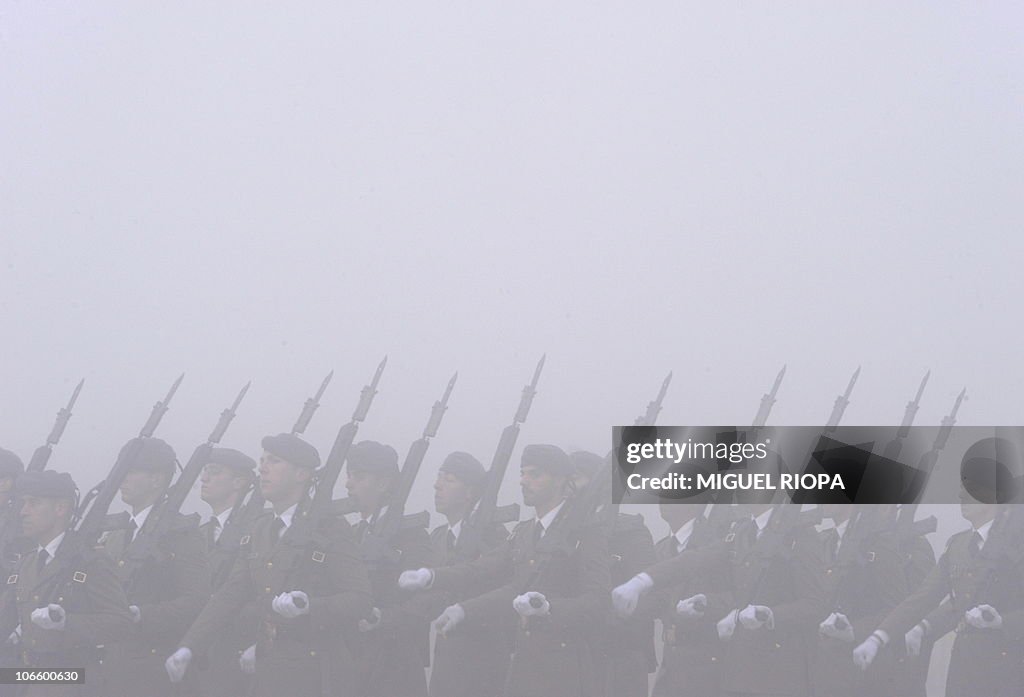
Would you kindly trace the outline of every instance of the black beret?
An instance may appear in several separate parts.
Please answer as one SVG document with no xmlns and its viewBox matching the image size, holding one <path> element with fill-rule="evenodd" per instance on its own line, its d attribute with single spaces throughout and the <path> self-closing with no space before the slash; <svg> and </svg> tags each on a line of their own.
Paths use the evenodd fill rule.
<svg viewBox="0 0 1024 697">
<path fill-rule="evenodd" d="M 592 478 L 597 475 L 604 463 L 604 459 L 594 453 L 586 451 L 575 451 L 569 456 L 573 466 L 574 472 Z"/>
<path fill-rule="evenodd" d="M 486 472 L 482 464 L 470 454 L 464 452 L 456 451 L 449 454 L 445 459 L 440 468 L 441 472 L 449 472 L 469 486 L 480 486 L 486 477 Z"/>
<path fill-rule="evenodd" d="M 289 433 L 282 433 L 275 436 L 267 436 L 263 438 L 261 443 L 264 450 L 296 466 L 305 467 L 316 470 L 320 465 L 320 458 L 316 448 L 296 435 Z"/>
<path fill-rule="evenodd" d="M 211 449 L 208 461 L 209 463 L 220 464 L 241 472 L 244 474 L 250 474 L 256 467 L 256 463 L 253 459 L 241 452 L 235 449 L 215 447 Z"/>
<path fill-rule="evenodd" d="M 521 466 L 535 466 L 546 470 L 552 474 L 560 476 L 571 476 L 573 472 L 573 466 L 567 454 L 560 448 L 554 445 L 532 444 L 524 447 L 521 458 Z"/>
<path fill-rule="evenodd" d="M 36 472 L 27 472 L 18 479 L 16 490 L 19 495 L 26 495 L 51 498 L 69 499 L 74 500 L 76 496 L 77 488 L 70 474 L 51 470 L 45 470 Z"/>
<path fill-rule="evenodd" d="M 22 461 L 14 452 L 0 448 L 0 476 L 5 477 L 19 477 L 24 471 L 24 465 Z"/>
<path fill-rule="evenodd" d="M 1007 503 L 1017 500 L 1021 490 L 1021 465 L 1019 453 L 1012 442 L 1003 438 L 984 438 L 971 445 L 964 454 L 961 465 L 961 480 L 965 490 L 978 501 L 985 503 Z"/>
<path fill-rule="evenodd" d="M 128 463 L 128 469 L 141 470 L 173 475 L 176 469 L 177 459 L 173 448 L 166 442 L 158 438 L 136 437 L 127 442 L 121 450 L 119 458 L 128 457 L 131 449 L 137 448 L 137 452 Z"/>
<path fill-rule="evenodd" d="M 353 445 L 350 449 L 347 456 L 347 466 L 349 471 L 363 471 L 385 476 L 395 475 L 399 474 L 398 455 L 393 447 L 373 441 L 366 440 Z"/>
</svg>

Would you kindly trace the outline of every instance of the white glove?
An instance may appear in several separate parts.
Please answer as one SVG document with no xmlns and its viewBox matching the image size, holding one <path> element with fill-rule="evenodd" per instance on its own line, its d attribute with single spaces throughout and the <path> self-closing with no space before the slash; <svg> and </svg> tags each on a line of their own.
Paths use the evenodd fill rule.
<svg viewBox="0 0 1024 697">
<path fill-rule="evenodd" d="M 848 619 L 844 614 L 832 612 L 819 626 L 819 633 L 823 636 L 828 637 L 847 642 L 853 642 L 855 639 L 854 631 Z"/>
<path fill-rule="evenodd" d="M 428 568 L 421 568 L 414 570 L 408 570 L 401 573 L 398 582 L 400 588 L 408 590 L 418 590 L 430 588 L 434 579 L 434 575 L 432 570 Z"/>
<path fill-rule="evenodd" d="M 905 639 L 906 651 L 909 656 L 920 656 L 922 641 L 925 634 L 925 628 L 923 624 L 919 623 L 905 634 Z"/>
<path fill-rule="evenodd" d="M 513 602 L 513 608 L 522 617 L 529 617 L 534 616 L 541 617 L 550 615 L 550 604 L 544 595 L 538 592 L 530 591 L 515 598 Z"/>
<path fill-rule="evenodd" d="M 371 613 L 372 617 L 372 621 L 365 619 L 360 619 L 358 623 L 358 628 L 360 632 L 368 632 L 377 628 L 380 624 L 382 616 L 381 610 L 379 608 L 373 607 Z"/>
<path fill-rule="evenodd" d="M 138 606 L 134 605 L 130 605 L 129 610 L 132 616 L 132 622 L 138 624 L 141 620 L 141 614 Z"/>
<path fill-rule="evenodd" d="M 698 618 L 703 617 L 707 604 L 707 597 L 703 594 L 698 594 L 682 600 L 677 603 L 676 610 L 677 614 L 683 617 L 692 618 Z"/>
<path fill-rule="evenodd" d="M 732 636 L 735 630 L 737 623 L 738 610 L 733 610 L 717 623 L 716 627 L 719 638 L 723 641 L 729 640 Z"/>
<path fill-rule="evenodd" d="M 255 644 L 246 649 L 240 656 L 239 660 L 239 664 L 242 672 L 247 675 L 253 675 L 255 672 L 255 666 L 256 660 L 255 651 L 256 647 Z"/>
<path fill-rule="evenodd" d="M 983 604 L 970 609 L 965 614 L 965 619 L 967 623 L 976 628 L 981 629 L 997 629 L 1001 628 L 1003 624 L 1003 620 L 1000 614 L 991 605 Z"/>
<path fill-rule="evenodd" d="M 770 629 L 774 629 L 774 618 L 771 609 L 766 606 L 756 605 L 749 605 L 738 613 L 738 621 L 748 630 L 755 630 L 764 626 Z"/>
<path fill-rule="evenodd" d="M 66 614 L 64 610 L 60 605 L 51 603 L 47 607 L 34 609 L 30 616 L 31 622 L 43 629 L 61 631 L 65 629 L 66 621 Z M 56 615 L 59 619 L 55 620 L 51 618 L 51 614 Z"/>
<path fill-rule="evenodd" d="M 635 610 L 642 594 L 653 588 L 653 581 L 647 573 L 639 573 L 626 582 L 612 590 L 612 601 L 615 612 L 621 617 L 629 617 Z"/>
<path fill-rule="evenodd" d="M 444 635 L 451 631 L 460 623 L 465 619 L 465 612 L 461 605 L 457 604 L 447 607 L 442 614 L 433 621 L 432 626 L 440 635 Z"/>
<path fill-rule="evenodd" d="M 165 661 L 165 668 L 172 683 L 177 683 L 182 680 L 186 672 L 192 657 L 192 653 L 190 649 L 186 647 L 181 647 Z"/>
<path fill-rule="evenodd" d="M 882 640 L 875 634 L 872 634 L 867 639 L 854 649 L 852 656 L 855 664 L 862 670 L 866 670 L 871 664 L 876 657 L 883 644 Z"/>
<path fill-rule="evenodd" d="M 6 641 L 6 645 L 14 646 L 20 644 L 21 638 L 21 626 L 22 625 L 18 624 L 9 636 Z"/>
<path fill-rule="evenodd" d="M 309 613 L 309 599 L 306 593 L 302 591 L 283 592 L 272 600 L 272 609 L 276 612 L 284 617 L 289 619 L 301 616 Z"/>
</svg>

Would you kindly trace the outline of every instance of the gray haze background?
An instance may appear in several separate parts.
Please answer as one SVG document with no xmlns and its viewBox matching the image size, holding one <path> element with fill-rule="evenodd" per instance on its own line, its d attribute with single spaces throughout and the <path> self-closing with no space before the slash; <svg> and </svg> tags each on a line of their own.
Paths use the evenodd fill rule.
<svg viewBox="0 0 1024 697">
<path fill-rule="evenodd" d="M 186 456 L 246 379 L 255 384 L 225 442 L 254 453 L 259 436 L 289 428 L 301 404 L 329 368 L 338 372 L 308 435 L 325 450 L 381 355 L 391 356 L 381 393 L 360 435 L 408 446 L 453 370 L 461 377 L 426 469 L 451 448 L 464 448 L 487 460 L 540 353 L 550 358 L 522 441 L 606 450 L 612 424 L 633 422 L 670 368 L 676 374 L 661 423 L 748 423 L 780 364 L 791 366 L 771 419 L 778 424 L 819 424 L 856 364 L 865 367 L 844 424 L 896 422 L 926 366 L 934 371 L 917 423 L 937 423 L 962 385 L 970 387 L 960 424 L 1019 424 L 1023 385 L 1016 301 L 1021 297 L 1022 71 L 1021 10 L 1009 5 L 754 5 L 622 7 L 587 3 L 494 6 L 195 4 L 174 7 L 5 2 L 0 7 L 0 110 L 4 415 L 0 441 L 28 458 L 79 376 L 88 383 L 53 465 L 74 470 L 83 486 L 97 480 L 179 371 L 187 378 L 159 433 Z M 416 494 L 429 504 L 427 477 Z"/>
</svg>

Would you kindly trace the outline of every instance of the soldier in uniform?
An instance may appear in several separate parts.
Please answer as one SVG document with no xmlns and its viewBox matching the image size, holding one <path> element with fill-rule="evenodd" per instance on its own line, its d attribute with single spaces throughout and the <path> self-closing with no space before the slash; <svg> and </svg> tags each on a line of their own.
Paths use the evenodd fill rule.
<svg viewBox="0 0 1024 697">
<path fill-rule="evenodd" d="M 237 549 L 227 549 L 219 544 L 220 536 L 232 515 L 254 484 L 256 463 L 253 459 L 237 450 L 217 447 L 211 449 L 208 463 L 204 466 L 200 479 L 200 498 L 211 507 L 211 517 L 199 527 L 206 543 L 211 573 L 212 591 L 216 591 L 227 579 L 238 553 Z M 243 671 L 239 661 L 246 649 L 255 644 L 258 619 L 256 613 L 250 612 L 228 621 L 210 647 L 203 661 L 197 661 L 201 692 L 208 697 L 241 697 L 249 693 L 251 680 Z"/>
<path fill-rule="evenodd" d="M 121 499 L 129 506 L 132 516 L 128 529 L 115 531 L 105 537 L 104 548 L 118 566 L 118 573 L 129 600 L 135 630 L 128 639 L 110 647 L 111 695 L 136 695 L 140 685 L 148 685 L 148 695 L 170 695 L 172 691 L 163 668 L 164 658 L 176 647 L 181 636 L 191 624 L 208 599 L 210 592 L 209 570 L 205 544 L 194 518 L 175 512 L 158 539 L 151 539 L 159 555 L 152 556 L 134 569 L 127 552 L 137 538 L 158 533 L 147 531 L 147 522 L 155 506 L 159 506 L 176 469 L 176 456 L 170 445 L 160 439 L 145 438 L 120 485 Z M 134 439 L 124 446 L 121 457 L 137 443 Z"/>
<path fill-rule="evenodd" d="M 767 503 L 744 504 L 750 516 L 736 522 L 723 541 L 699 550 L 691 550 L 656 565 L 616 588 L 613 594 L 613 605 L 624 617 L 633 613 L 642 594 L 652 589 L 668 587 L 685 581 L 696 573 L 712 572 L 729 581 L 734 608 L 716 622 L 716 630 L 720 640 L 728 645 L 721 677 L 721 695 L 729 697 L 764 695 L 784 695 L 788 697 L 807 697 L 810 693 L 808 673 L 814 634 L 825 606 L 824 565 L 822 546 L 812 525 L 788 519 L 781 506 L 796 506 L 789 503 L 774 507 Z"/>
<path fill-rule="evenodd" d="M 429 623 L 424 617 L 403 604 L 408 597 L 398 591 L 397 578 L 402 571 L 430 563 L 434 553 L 427 531 L 421 527 L 405 527 L 389 542 L 399 553 L 398 565 L 376 561 L 368 566 L 373 594 L 373 608 L 369 615 L 349 629 L 359 628 L 349 636 L 358 669 L 357 694 L 361 697 L 425 697 L 427 690 L 425 667 L 429 659 Z M 356 530 L 357 541 L 361 543 L 388 504 L 388 496 L 399 473 L 398 456 L 394 448 L 374 441 L 363 441 L 352 446 L 347 457 L 347 490 L 360 515 Z"/>
<path fill-rule="evenodd" d="M 348 647 L 341 636 L 342 628 L 368 613 L 370 605 L 369 583 L 348 523 L 341 517 L 321 518 L 315 534 L 303 535 L 309 520 L 303 508 L 320 460 L 316 448 L 291 433 L 263 438 L 259 472 L 260 491 L 273 508 L 257 520 L 250 536 L 243 538 L 241 550 L 229 576 L 197 618 L 165 665 L 172 682 L 182 679 L 194 655 L 202 654 L 219 635 L 221 627 L 241 613 L 247 604 L 253 604 L 261 619 L 256 643 L 248 660 L 254 661 L 253 695 L 257 697 L 320 697 L 330 691 L 351 696 L 354 668 Z"/>
<path fill-rule="evenodd" d="M 823 516 L 834 523 L 820 533 L 826 561 L 826 588 L 829 606 L 818 628 L 817 655 L 812 665 L 812 679 L 815 697 L 906 696 L 896 691 L 895 665 L 878 666 L 869 675 L 858 670 L 849 656 L 852 648 L 874 630 L 881 618 L 904 599 L 907 593 L 903 562 L 892 529 L 893 507 L 876 505 L 854 507 L 848 504 L 827 503 L 823 505 Z"/>
<path fill-rule="evenodd" d="M 429 688 L 430 697 L 495 697 L 500 694 L 508 667 L 511 650 L 511 636 L 468 629 L 436 638 Z M 483 465 L 469 453 L 454 452 L 445 457 L 434 485 L 436 511 L 449 521 L 431 531 L 431 542 L 435 552 L 434 567 L 450 566 L 455 562 L 454 554 L 463 523 L 478 501 L 486 476 Z M 419 604 L 419 615 L 432 619 L 456 599 L 441 592 L 424 593 L 410 601 L 411 605 Z M 508 537 L 506 526 L 497 523 L 484 532 L 483 547 L 489 550 L 503 543 Z M 488 590 L 481 587 L 478 592 Z"/>
<path fill-rule="evenodd" d="M 870 636 L 853 651 L 854 660 L 862 669 L 870 670 L 883 648 L 901 639 L 909 629 L 915 629 L 932 641 L 951 631 L 956 631 L 946 682 L 946 697 L 1007 697 L 1024 693 L 1024 674 L 1021 669 L 1024 651 L 1024 531 L 1017 505 L 1000 511 L 1001 498 L 1000 454 L 1009 448 L 1001 438 L 980 440 L 965 452 L 961 475 L 966 487 L 962 494 L 961 513 L 972 527 L 951 537 L 939 562 L 921 586 L 887 616 Z"/>
<path fill-rule="evenodd" d="M 106 696 L 112 694 L 103 684 L 100 645 L 120 640 L 129 635 L 133 629 L 127 600 L 111 560 L 104 554 L 83 543 L 70 527 L 77 499 L 77 489 L 70 475 L 53 471 L 25 473 L 19 480 L 17 491 L 23 502 L 20 514 L 23 530 L 37 547 L 22 559 L 16 574 L 7 579 L 7 591 L 0 621 L 0 631 L 6 636 L 18 626 L 13 638 L 20 650 L 22 668 L 27 670 L 84 669 L 86 681 L 83 685 L 35 685 L 26 687 L 23 696 L 72 695 Z"/>
<path fill-rule="evenodd" d="M 664 645 L 662 663 L 657 675 L 652 693 L 653 697 L 710 697 L 719 693 L 726 644 L 719 640 L 716 628 L 717 619 L 726 615 L 734 605 L 728 579 L 714 573 L 714 567 L 703 572 L 699 570 L 690 578 L 676 586 L 666 587 L 663 592 L 653 594 L 641 608 L 653 607 L 661 618 Z M 671 534 L 658 542 L 655 551 L 658 562 L 672 559 L 686 551 L 701 549 L 722 539 L 728 532 L 728 516 L 722 516 L 722 523 L 717 524 L 709 518 L 707 505 L 702 503 L 661 503 L 659 509 L 662 517 L 669 526 Z"/>
<path fill-rule="evenodd" d="M 617 618 L 609 609 L 606 613 L 607 625 L 602 632 L 595 633 L 593 648 L 598 664 L 605 675 L 604 692 L 609 697 L 648 697 L 648 674 L 656 669 L 653 616 L 639 615 L 626 619 Z M 611 584 L 618 585 L 652 565 L 656 560 L 653 538 L 641 515 L 617 513 L 608 538 Z M 573 486 L 581 491 L 598 473 L 601 467 L 611 465 L 597 454 L 585 451 L 577 451 L 569 454 L 574 468 Z"/>
<path fill-rule="evenodd" d="M 404 573 L 399 585 L 408 589 L 434 587 L 462 597 L 484 585 L 493 589 L 447 608 L 433 625 L 444 636 L 476 627 L 479 631 L 502 632 L 515 628 L 514 650 L 503 694 L 507 697 L 580 697 L 600 694 L 602 675 L 595 664 L 590 639 L 603 624 L 609 578 L 609 559 L 606 530 L 594 525 L 570 530 L 572 503 L 567 498 L 574 467 L 566 453 L 554 445 L 529 445 L 523 449 L 521 464 L 521 485 L 524 503 L 534 508 L 535 518 L 518 524 L 507 542 L 474 562 L 430 570 L 425 568 Z M 546 534 L 556 541 L 565 535 L 566 549 L 541 555 Z"/>
</svg>

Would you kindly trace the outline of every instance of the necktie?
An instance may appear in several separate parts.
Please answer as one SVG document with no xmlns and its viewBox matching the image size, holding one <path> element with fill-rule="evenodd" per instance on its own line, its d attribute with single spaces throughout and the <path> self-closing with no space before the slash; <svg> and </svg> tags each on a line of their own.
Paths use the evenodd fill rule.
<svg viewBox="0 0 1024 697">
<path fill-rule="evenodd" d="M 275 518 L 271 525 L 271 535 L 274 542 L 278 542 L 285 527 L 283 519 L 279 517 L 275 517 Z"/>
<path fill-rule="evenodd" d="M 126 535 L 126 541 L 125 546 L 127 547 L 134 539 L 138 526 L 134 518 L 132 518 L 129 524 Z"/>
<path fill-rule="evenodd" d="M 457 540 L 455 535 L 453 531 L 449 528 L 447 535 L 447 549 L 449 554 L 453 552 L 455 548 Z"/>
<path fill-rule="evenodd" d="M 37 557 L 36 568 L 37 575 L 42 572 L 50 556 L 47 550 L 44 548 L 39 550 Z"/>
<path fill-rule="evenodd" d="M 209 541 L 211 545 L 217 542 L 221 532 L 221 525 L 219 520 L 217 517 L 213 517 L 210 522 L 209 533 Z"/>
<path fill-rule="evenodd" d="M 535 522 L 534 537 L 534 544 L 536 544 L 542 537 L 545 531 L 544 525 L 538 520 Z"/>
</svg>

